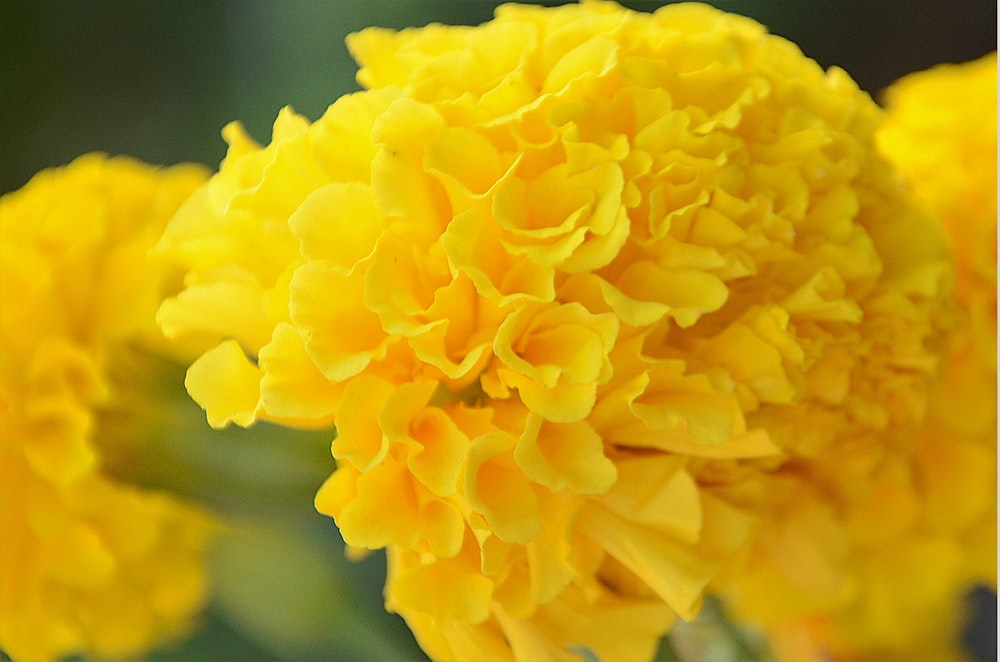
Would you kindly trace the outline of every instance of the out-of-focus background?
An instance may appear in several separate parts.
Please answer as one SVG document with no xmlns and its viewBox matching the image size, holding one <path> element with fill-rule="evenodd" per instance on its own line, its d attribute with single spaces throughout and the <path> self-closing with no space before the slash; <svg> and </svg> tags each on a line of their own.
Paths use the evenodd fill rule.
<svg viewBox="0 0 1000 662">
<path fill-rule="evenodd" d="M 22 187 L 35 172 L 93 150 L 129 155 L 159 165 L 193 160 L 215 168 L 226 152 L 218 132 L 230 120 L 240 119 L 255 138 L 266 143 L 277 111 L 285 104 L 314 120 L 339 96 L 358 89 L 343 37 L 370 24 L 398 28 L 431 23 L 476 24 L 489 20 L 498 1 L 479 0 L 0 0 L 0 194 Z M 234 516 L 236 525 L 213 557 L 218 569 L 214 602 L 190 639 L 148 656 L 153 661 L 402 660 L 422 658 L 403 623 L 381 609 L 382 556 L 376 555 L 360 563 L 347 562 L 335 526 L 312 510 L 312 494 L 333 467 L 329 452 L 330 431 L 298 434 L 264 426 L 206 438 L 203 414 L 187 400 L 177 402 L 177 422 L 190 432 L 165 441 L 163 455 L 138 470 L 144 484 L 177 488 Z M 873 96 L 902 75 L 940 63 L 968 61 L 996 48 L 997 4 L 989 0 L 842 0 L 834 2 L 783 0 L 718 0 L 715 6 L 757 19 L 823 65 L 844 67 Z M 977 599 L 984 630 L 975 636 L 987 659 L 996 657 L 996 599 L 982 591 Z M 666 2 L 635 0 L 621 3 L 634 9 L 652 11 Z"/>
<path fill-rule="evenodd" d="M 266 141 L 278 109 L 287 104 L 314 120 L 340 95 L 357 89 L 354 66 L 343 43 L 345 35 L 369 25 L 400 28 L 430 23 L 477 24 L 490 19 L 496 0 L 90 0 L 5 0 L 0 3 L 0 194 L 20 187 L 40 168 L 64 163 L 91 149 L 126 154 L 162 165 L 191 159 L 215 167 L 225 154 L 219 131 L 226 122 L 239 118 L 257 139 Z M 840 0 L 832 2 L 806 2 L 798 0 L 716 0 L 720 8 L 753 17 L 799 45 L 805 53 L 825 66 L 840 65 L 873 94 L 904 74 L 941 62 L 970 60 L 996 48 L 997 4 L 991 0 Z M 651 0 L 633 0 L 622 4 L 648 12 L 667 2 Z"/>
</svg>

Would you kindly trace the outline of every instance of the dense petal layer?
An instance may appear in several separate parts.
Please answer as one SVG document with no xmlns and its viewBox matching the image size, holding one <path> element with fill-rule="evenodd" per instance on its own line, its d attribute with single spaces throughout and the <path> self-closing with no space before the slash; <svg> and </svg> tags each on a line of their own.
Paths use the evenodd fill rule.
<svg viewBox="0 0 1000 662">
<path fill-rule="evenodd" d="M 748 572 L 737 584 L 741 615 L 767 625 L 779 652 L 791 659 L 965 659 L 958 647 L 962 595 L 974 581 L 996 586 L 996 58 L 993 54 L 971 64 L 941 67 L 906 77 L 887 91 L 888 118 L 878 133 L 879 146 L 894 160 L 917 196 L 937 214 L 955 250 L 957 273 L 954 331 L 919 425 L 908 425 L 904 436 L 890 426 L 901 406 L 913 406 L 912 394 L 890 387 L 881 406 L 850 404 L 858 395 L 872 393 L 858 388 L 856 374 L 865 366 L 844 352 L 829 353 L 806 374 L 810 387 L 827 407 L 846 403 L 884 431 L 846 447 L 835 471 L 828 456 L 818 455 L 784 472 L 772 491 L 786 495 L 766 512 L 762 539 Z M 937 278 L 929 273 L 922 238 L 904 237 L 908 229 L 889 226 L 873 236 L 876 241 L 906 242 L 909 246 L 884 265 L 887 275 L 901 290 L 918 291 Z M 888 339 L 902 344 L 890 360 L 920 369 L 921 360 L 898 325 L 920 324 L 923 318 L 887 292 L 878 299 L 877 309 L 896 308 L 896 321 L 881 329 Z M 799 316 L 808 293 L 810 316 L 846 308 L 817 307 L 819 297 L 843 301 L 844 286 L 824 275 L 809 292 L 803 290 L 794 298 Z M 860 319 L 860 329 L 871 328 L 870 319 Z"/>
<path fill-rule="evenodd" d="M 230 154 L 207 194 L 195 197 L 163 242 L 188 268 L 190 289 L 253 272 L 269 332 L 230 334 L 259 372 L 242 376 L 256 418 L 333 416 L 339 435 L 331 447 L 339 467 L 317 495 L 317 508 L 335 518 L 349 544 L 391 551 L 386 603 L 407 618 L 425 651 L 440 659 L 570 659 L 580 647 L 627 659 L 647 655 L 674 615 L 692 618 L 711 582 L 736 574 L 763 513 L 791 509 L 794 490 L 769 487 L 783 472 L 820 457 L 817 484 L 856 496 L 870 490 L 867 470 L 908 441 L 923 415 L 943 340 L 951 274 L 944 237 L 875 148 L 881 111 L 840 69 L 824 70 L 755 22 L 696 4 L 669 5 L 650 15 L 596 0 L 555 8 L 506 5 L 484 26 L 362 31 L 348 40 L 367 90 L 338 101 L 312 126 L 283 111 L 269 146 L 255 146 L 229 128 Z M 795 575 L 826 572 L 822 550 L 788 538 L 774 548 L 793 550 L 784 569 Z M 650 627 L 632 627 L 635 643 L 617 645 L 611 630 L 580 625 L 585 617 L 612 622 L 628 613 L 647 614 Z M 274 241 L 272 269 L 249 269 L 243 231 Z M 194 294 L 181 294 L 160 315 L 194 327 Z M 816 526 L 836 550 L 842 528 Z M 208 233 L 190 221 L 200 207 Z"/>
</svg>

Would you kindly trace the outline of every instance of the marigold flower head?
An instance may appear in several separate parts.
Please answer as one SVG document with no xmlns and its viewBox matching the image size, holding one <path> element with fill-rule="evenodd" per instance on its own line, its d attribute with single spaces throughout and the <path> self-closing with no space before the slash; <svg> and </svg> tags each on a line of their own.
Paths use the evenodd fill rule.
<svg viewBox="0 0 1000 662">
<path fill-rule="evenodd" d="M 644 15 L 605 1 L 555 8 L 503 5 L 493 21 L 477 27 L 432 26 L 395 32 L 372 28 L 348 38 L 367 91 L 340 98 L 315 124 L 283 109 L 268 146 L 259 146 L 235 123 L 223 130 L 230 147 L 218 174 L 180 210 L 163 235 L 161 250 L 189 268 L 184 291 L 162 305 L 158 319 L 168 336 L 215 341 L 188 371 L 187 386 L 215 426 L 266 419 L 299 426 L 335 423 L 337 470 L 317 493 L 316 508 L 334 517 L 350 546 L 389 551 L 388 606 L 403 615 L 434 659 L 563 659 L 582 646 L 607 659 L 647 659 L 675 616 L 693 617 L 708 583 L 749 541 L 761 485 L 756 463 L 811 456 L 916 420 L 924 405 L 920 390 L 934 370 L 938 312 L 949 275 L 944 243 L 934 223 L 910 200 L 873 142 L 881 111 L 840 69 L 823 70 L 791 44 L 749 20 L 700 5 L 672 5 Z"/>
<path fill-rule="evenodd" d="M 948 349 L 947 363 L 931 399 L 918 459 L 926 476 L 929 513 L 938 527 L 960 535 L 967 556 L 961 581 L 985 581 L 996 585 L 996 515 L 997 363 L 997 62 L 995 52 L 969 63 L 943 66 L 908 76 L 890 88 L 888 120 L 878 136 L 880 145 L 907 178 L 915 192 L 939 215 L 956 255 L 958 319 Z M 937 168 L 923 159 L 931 152 L 938 153 Z M 968 90 L 969 98 L 951 95 L 958 88 Z M 959 476 L 980 477 L 969 483 Z"/>
<path fill-rule="evenodd" d="M 885 443 L 892 453 L 865 464 L 862 471 L 830 477 L 825 457 L 784 469 L 778 477 L 787 493 L 784 507 L 767 512 L 754 563 L 738 585 L 742 615 L 768 624 L 778 648 L 789 659 L 965 659 L 958 638 L 962 595 L 975 581 L 996 585 L 996 225 L 997 73 L 994 53 L 972 64 L 943 66 L 906 77 L 887 90 L 888 114 L 877 136 L 880 146 L 899 168 L 918 197 L 938 215 L 955 251 L 957 309 L 944 363 L 929 398 L 927 413 L 907 445 Z"/>
<path fill-rule="evenodd" d="M 42 171 L 21 189 L 0 198 L 0 285 L 4 297 L 0 313 L 0 485 L 0 648 L 17 660 L 51 660 L 78 653 L 118 657 L 137 654 L 181 630 L 206 597 L 201 553 L 211 526 L 205 514 L 164 494 L 141 491 L 106 474 L 103 467 L 106 451 L 133 442 L 117 434 L 143 435 L 132 406 L 155 407 L 139 397 L 155 373 L 138 374 L 145 356 L 164 343 L 153 318 L 166 286 L 167 266 L 147 256 L 169 217 L 206 176 L 201 167 L 183 166 L 159 170 L 131 160 L 90 154 L 63 168 Z"/>
</svg>

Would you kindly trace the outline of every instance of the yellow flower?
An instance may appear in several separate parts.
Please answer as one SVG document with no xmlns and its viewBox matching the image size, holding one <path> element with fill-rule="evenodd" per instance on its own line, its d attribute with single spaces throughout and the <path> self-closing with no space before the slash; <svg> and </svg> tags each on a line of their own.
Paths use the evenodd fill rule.
<svg viewBox="0 0 1000 662">
<path fill-rule="evenodd" d="M 997 103 L 996 54 L 992 53 L 976 61 L 960 65 L 944 65 L 908 76 L 890 87 L 886 94 L 889 111 L 887 124 L 878 134 L 879 145 L 908 179 L 914 189 L 941 217 L 955 250 L 959 275 L 957 293 L 963 306 L 970 309 L 969 314 L 987 316 L 980 322 L 996 324 L 987 307 L 996 303 L 989 296 L 996 277 L 997 160 L 995 147 L 997 140 Z M 984 361 L 990 358 L 990 345 L 982 347 Z"/>
<path fill-rule="evenodd" d="M 138 654 L 168 637 L 178 635 L 206 597 L 201 555 L 211 525 L 205 514 L 166 495 L 136 489 L 107 474 L 106 457 L 137 441 L 119 435 L 141 436 L 142 408 L 157 405 L 141 395 L 158 378 L 148 359 L 163 350 L 163 340 L 154 322 L 155 311 L 168 286 L 166 265 L 147 255 L 172 212 L 206 177 L 202 169 L 189 165 L 159 171 L 134 161 L 91 154 L 63 168 L 42 171 L 23 188 L 0 198 L 0 284 L 4 296 L 0 314 L 0 549 L 0 648 L 17 660 L 51 660 L 75 653 L 117 657 Z"/>
<path fill-rule="evenodd" d="M 186 386 L 215 426 L 270 420 L 296 426 L 338 425 L 332 449 L 339 466 L 315 497 L 318 510 L 334 517 L 350 546 L 388 551 L 387 606 L 405 617 L 425 650 L 436 659 L 570 659 L 582 647 L 608 659 L 646 659 L 675 617 L 694 617 L 707 585 L 748 545 L 764 476 L 758 467 L 843 449 L 918 420 L 935 363 L 939 313 L 950 274 L 944 242 L 934 221 L 920 212 L 874 147 L 880 110 L 840 69 L 827 71 L 750 20 L 691 3 L 638 14 L 606 1 L 551 9 L 507 4 L 484 26 L 364 31 L 348 39 L 368 91 L 340 98 L 315 124 L 283 109 L 268 146 L 256 146 L 237 123 L 223 130 L 231 148 L 217 175 L 178 212 L 161 239 L 161 251 L 187 267 L 186 288 L 159 310 L 161 326 L 171 338 L 215 338 L 216 345 L 190 366 Z"/>
<path fill-rule="evenodd" d="M 956 322 L 940 377 L 930 394 L 925 420 L 904 439 L 885 434 L 876 440 L 891 451 L 883 458 L 871 453 L 849 473 L 842 465 L 831 476 L 830 458 L 820 457 L 783 472 L 784 508 L 768 514 L 757 559 L 739 587 L 745 617 L 769 624 L 778 649 L 788 659 L 900 660 L 917 659 L 964 659 L 957 633 L 962 624 L 961 594 L 977 581 L 996 586 L 996 366 L 997 80 L 996 55 L 972 63 L 939 67 L 906 77 L 889 89 L 887 118 L 877 135 L 880 146 L 905 176 L 916 194 L 939 216 L 953 246 L 957 262 Z"/>
</svg>

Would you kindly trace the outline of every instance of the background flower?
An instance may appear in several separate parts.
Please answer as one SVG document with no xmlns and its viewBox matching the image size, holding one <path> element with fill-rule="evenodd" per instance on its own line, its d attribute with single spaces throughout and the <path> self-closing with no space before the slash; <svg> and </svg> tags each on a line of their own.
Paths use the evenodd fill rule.
<svg viewBox="0 0 1000 662">
<path fill-rule="evenodd" d="M 127 483 L 127 462 L 109 474 L 109 458 L 132 451 L 140 453 L 144 437 L 155 433 L 145 411 L 157 408 L 157 381 L 166 378 L 155 357 L 164 345 L 152 317 L 169 283 L 167 266 L 147 255 L 167 219 L 207 174 L 200 166 L 179 166 L 161 171 L 135 161 L 93 154 L 81 157 L 65 168 L 40 172 L 24 188 L 0 198 L 0 279 L 4 295 L 0 324 L 0 478 L 5 490 L 0 506 L 0 647 L 18 660 L 48 660 L 75 653 L 117 657 L 139 654 L 168 638 L 182 635 L 206 598 L 202 557 L 213 525 L 205 512 L 165 494 L 140 490 Z"/>
</svg>

